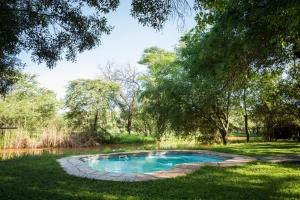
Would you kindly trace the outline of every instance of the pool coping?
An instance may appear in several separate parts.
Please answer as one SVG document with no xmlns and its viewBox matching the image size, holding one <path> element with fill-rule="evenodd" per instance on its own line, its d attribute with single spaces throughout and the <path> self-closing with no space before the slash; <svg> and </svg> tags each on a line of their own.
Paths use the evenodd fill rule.
<svg viewBox="0 0 300 200">
<path fill-rule="evenodd" d="M 241 166 L 256 160 L 256 158 L 245 156 L 226 153 L 222 153 L 204 150 L 157 150 L 155 151 L 143 151 L 123 152 L 119 153 L 99 154 L 94 154 L 74 156 L 64 157 L 57 160 L 66 173 L 70 175 L 92 179 L 100 180 L 119 181 L 128 182 L 141 181 L 154 180 L 168 178 L 174 178 L 180 176 L 184 176 L 193 172 L 204 166 L 218 166 L 222 167 L 237 166 Z M 88 166 L 83 160 L 85 158 L 111 157 L 115 156 L 134 155 L 139 155 L 157 153 L 169 153 L 167 152 L 182 153 L 192 153 L 210 155 L 215 156 L 219 156 L 228 158 L 227 160 L 220 162 L 187 163 L 175 165 L 172 169 L 168 170 L 146 173 L 130 174 L 110 172 L 100 172 Z"/>
</svg>

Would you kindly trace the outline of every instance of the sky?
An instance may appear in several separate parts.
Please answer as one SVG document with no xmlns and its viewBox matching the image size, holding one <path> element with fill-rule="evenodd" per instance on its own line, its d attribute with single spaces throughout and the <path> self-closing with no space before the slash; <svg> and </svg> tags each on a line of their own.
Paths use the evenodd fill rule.
<svg viewBox="0 0 300 200">
<path fill-rule="evenodd" d="M 57 63 L 56 67 L 53 69 L 49 69 L 43 64 L 38 64 L 31 62 L 29 54 L 22 53 L 20 57 L 27 65 L 23 71 L 29 73 L 37 75 L 37 79 L 43 87 L 53 90 L 56 94 L 58 98 L 64 98 L 66 87 L 69 81 L 81 78 L 96 78 L 101 72 L 100 68 L 109 62 L 113 62 L 119 65 L 126 64 L 134 65 L 141 70 L 144 70 L 143 66 L 136 64 L 141 57 L 144 49 L 153 46 L 157 46 L 169 50 L 173 50 L 178 43 L 180 37 L 195 25 L 194 14 L 192 13 L 186 16 L 184 26 L 175 19 L 172 19 L 165 24 L 163 30 L 157 31 L 149 27 L 144 27 L 135 19 L 130 16 L 130 1 L 126 1 L 121 1 L 120 5 L 116 11 L 107 16 L 109 24 L 114 27 L 110 34 L 102 36 L 101 45 L 89 51 L 86 51 L 77 55 L 76 63 L 74 62 L 63 60 Z"/>
</svg>

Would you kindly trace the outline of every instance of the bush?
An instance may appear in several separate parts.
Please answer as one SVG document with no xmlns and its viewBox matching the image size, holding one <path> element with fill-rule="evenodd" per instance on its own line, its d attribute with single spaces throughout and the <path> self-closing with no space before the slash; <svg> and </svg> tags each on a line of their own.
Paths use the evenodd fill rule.
<svg viewBox="0 0 300 200">
<path fill-rule="evenodd" d="M 293 139 L 291 138 L 295 135 L 299 135 L 300 133 L 300 126 L 297 124 L 290 122 L 281 122 L 277 124 L 276 124 L 273 129 L 273 131 L 272 129 L 273 135 L 271 135 L 272 138 L 276 140 L 279 139 Z"/>
</svg>

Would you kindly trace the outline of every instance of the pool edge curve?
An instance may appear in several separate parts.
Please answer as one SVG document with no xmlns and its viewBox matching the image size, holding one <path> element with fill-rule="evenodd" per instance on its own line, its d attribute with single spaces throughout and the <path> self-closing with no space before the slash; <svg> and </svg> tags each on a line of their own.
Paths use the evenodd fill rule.
<svg viewBox="0 0 300 200">
<path fill-rule="evenodd" d="M 216 152 L 204 150 L 159 150 L 155 151 L 153 150 L 151 151 L 137 151 L 116 153 L 104 154 L 95 154 L 72 156 L 64 157 L 57 160 L 61 166 L 67 174 L 86 178 L 99 180 L 120 181 L 126 182 L 143 181 L 160 179 L 169 178 L 174 178 L 180 176 L 184 176 L 191 173 L 200 168 L 206 166 L 218 166 L 222 167 L 233 166 L 239 166 L 247 164 L 249 162 L 257 160 L 251 157 L 233 154 Z M 89 157 L 114 156 L 123 155 L 146 154 L 153 153 L 156 152 L 169 152 L 196 153 L 217 156 L 226 157 L 230 159 L 220 162 L 187 163 L 179 164 L 175 165 L 172 169 L 168 170 L 154 172 L 148 173 L 130 174 L 110 172 L 100 172 L 88 166 L 82 159 Z"/>
</svg>

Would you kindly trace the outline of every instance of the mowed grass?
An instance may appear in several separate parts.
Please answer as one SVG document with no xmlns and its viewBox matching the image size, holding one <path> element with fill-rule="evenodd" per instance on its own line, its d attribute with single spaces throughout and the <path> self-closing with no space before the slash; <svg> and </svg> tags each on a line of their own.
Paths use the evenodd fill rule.
<svg viewBox="0 0 300 200">
<path fill-rule="evenodd" d="M 170 199 L 300 199 L 300 165 L 292 164 L 270 164 L 258 162 L 254 162 L 245 166 L 221 168 L 222 167 L 205 167 L 188 176 L 162 180 L 130 183 L 93 180 L 71 176 L 65 173 L 56 161 L 59 157 L 75 154 L 80 154 L 80 151 L 73 152 L 69 150 L 62 154 L 47 154 L 35 156 L 26 156 L 0 161 L 0 199 L 26 200 L 37 199 L 84 199 L 88 200 L 101 199 Z M 226 147 L 217 146 L 215 147 L 198 147 L 201 149 L 209 149 L 219 151 L 237 153 L 248 155 L 259 155 L 262 153 L 269 155 L 277 152 L 290 154 L 291 153 L 300 153 L 299 143 L 266 143 L 264 144 L 249 144 L 245 145 L 237 144 Z M 101 153 L 96 150 L 92 151 L 83 153 Z"/>
<path fill-rule="evenodd" d="M 109 141 L 104 141 L 111 144 L 138 144 L 147 143 L 151 143 L 155 142 L 155 139 L 153 137 L 147 136 L 137 135 L 119 134 L 115 134 L 117 135 L 112 135 Z"/>
<path fill-rule="evenodd" d="M 193 147 L 193 149 L 202 149 L 228 153 L 238 154 L 250 156 L 257 156 L 280 155 L 300 154 L 300 143 L 292 142 L 264 142 L 260 143 L 253 143 L 231 144 L 227 146 L 220 145 L 210 146 L 205 146 Z M 184 148 L 183 146 L 179 148 Z"/>
</svg>

